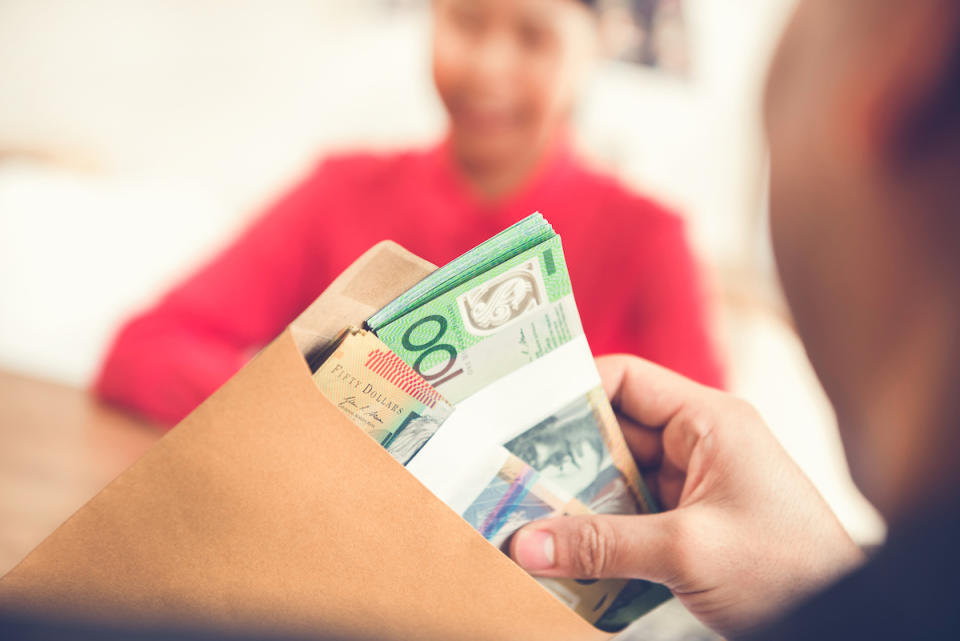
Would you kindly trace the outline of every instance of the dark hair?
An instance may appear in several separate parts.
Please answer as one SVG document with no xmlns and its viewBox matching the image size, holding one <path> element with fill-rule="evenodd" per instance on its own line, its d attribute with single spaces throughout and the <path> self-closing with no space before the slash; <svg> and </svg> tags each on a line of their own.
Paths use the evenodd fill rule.
<svg viewBox="0 0 960 641">
<path fill-rule="evenodd" d="M 925 105 L 921 106 L 903 134 L 902 145 L 907 157 L 913 157 L 917 154 L 923 153 L 943 139 L 945 135 L 952 131 L 960 131 L 960 10 L 957 10 L 955 35 L 951 54 L 943 75 L 935 91 Z"/>
<path fill-rule="evenodd" d="M 938 125 L 947 125 L 949 121 L 956 120 L 960 114 L 960 18 L 958 22 L 954 39 L 952 55 L 931 115 Z"/>
</svg>

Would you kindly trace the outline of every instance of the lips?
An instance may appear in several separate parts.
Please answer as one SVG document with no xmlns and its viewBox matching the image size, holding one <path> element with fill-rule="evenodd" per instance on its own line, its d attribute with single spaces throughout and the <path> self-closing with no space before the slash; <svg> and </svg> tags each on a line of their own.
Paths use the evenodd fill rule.
<svg viewBox="0 0 960 641">
<path fill-rule="evenodd" d="M 453 115 L 460 125 L 488 134 L 516 127 L 520 122 L 516 109 L 500 102 L 482 101 L 465 101 L 459 103 L 453 111 Z"/>
</svg>

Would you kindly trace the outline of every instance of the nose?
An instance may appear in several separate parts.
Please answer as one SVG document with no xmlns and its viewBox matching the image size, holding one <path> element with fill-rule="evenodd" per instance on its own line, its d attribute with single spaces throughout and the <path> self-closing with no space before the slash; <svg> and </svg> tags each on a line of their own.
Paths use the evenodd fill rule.
<svg viewBox="0 0 960 641">
<path fill-rule="evenodd" d="M 473 70 L 477 79 L 488 85 L 495 85 L 508 79 L 512 70 L 516 69 L 518 63 L 517 56 L 517 48 L 508 35 L 501 32 L 494 32 L 481 40 L 476 49 L 473 58 Z"/>
</svg>

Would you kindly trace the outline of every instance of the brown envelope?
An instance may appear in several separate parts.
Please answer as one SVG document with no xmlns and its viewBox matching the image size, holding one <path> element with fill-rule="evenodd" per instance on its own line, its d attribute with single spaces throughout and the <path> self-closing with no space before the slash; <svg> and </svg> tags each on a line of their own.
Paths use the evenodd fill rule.
<svg viewBox="0 0 960 641">
<path fill-rule="evenodd" d="M 339 413 L 316 389 L 303 356 L 321 347 L 346 325 L 356 325 L 434 268 L 392 242 L 377 244 L 339 277 L 315 303 L 256 358 L 34 550 L 0 581 L 0 606 L 143 623 L 204 624 L 234 628 L 389 639 L 503 639 L 559 641 L 609 638 L 568 609 L 436 498 L 368 436 Z"/>
</svg>

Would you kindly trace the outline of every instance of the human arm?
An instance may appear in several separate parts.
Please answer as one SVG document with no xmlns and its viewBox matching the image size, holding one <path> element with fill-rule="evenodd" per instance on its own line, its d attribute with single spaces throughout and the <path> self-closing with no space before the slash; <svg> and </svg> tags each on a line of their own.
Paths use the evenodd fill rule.
<svg viewBox="0 0 960 641">
<path fill-rule="evenodd" d="M 140 413 L 160 425 L 173 426 L 238 370 L 254 351 L 271 339 L 308 303 L 330 270 L 324 255 L 312 246 L 317 205 L 323 198 L 323 182 L 315 174 L 273 205 L 215 258 L 170 291 L 151 308 L 130 320 L 119 332 L 105 358 L 94 389 L 100 397 Z"/>
</svg>

